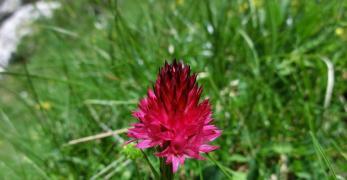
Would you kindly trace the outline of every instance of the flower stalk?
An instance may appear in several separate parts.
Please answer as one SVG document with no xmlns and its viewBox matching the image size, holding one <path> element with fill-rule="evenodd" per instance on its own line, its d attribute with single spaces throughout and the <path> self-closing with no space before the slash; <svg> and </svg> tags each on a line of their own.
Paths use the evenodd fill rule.
<svg viewBox="0 0 347 180">
<path fill-rule="evenodd" d="M 171 164 L 167 164 L 166 165 L 165 160 L 164 158 L 160 158 L 160 173 L 161 173 L 160 177 L 161 175 L 160 179 L 163 180 L 173 180 L 174 176 L 172 169 L 172 165 Z"/>
</svg>

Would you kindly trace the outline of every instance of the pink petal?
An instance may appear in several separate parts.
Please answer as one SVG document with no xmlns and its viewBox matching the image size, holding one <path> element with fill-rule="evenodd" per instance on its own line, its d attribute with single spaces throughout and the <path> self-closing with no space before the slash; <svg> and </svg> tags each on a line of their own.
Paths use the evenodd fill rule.
<svg viewBox="0 0 347 180">
<path fill-rule="evenodd" d="M 147 107 L 148 103 L 148 98 L 142 98 L 144 99 L 140 100 L 139 105 L 140 109 L 142 109 L 146 107 Z"/>
<path fill-rule="evenodd" d="M 169 154 L 171 155 L 168 155 L 166 158 L 166 162 L 165 160 L 166 164 L 168 164 L 172 163 L 172 161 L 173 155 Z"/>
<path fill-rule="evenodd" d="M 206 125 L 203 127 L 203 131 L 208 131 L 213 130 L 211 131 L 217 130 L 216 126 L 212 125 Z"/>
<path fill-rule="evenodd" d="M 212 141 L 214 140 L 221 135 L 221 130 L 219 130 L 213 125 L 207 125 L 203 127 L 203 133 L 204 139 L 208 141 Z"/>
<path fill-rule="evenodd" d="M 206 137 L 208 141 L 212 141 L 219 137 L 221 135 L 221 131 L 219 130 L 217 130 L 214 132 L 215 133 L 207 136 Z"/>
<path fill-rule="evenodd" d="M 185 156 L 183 155 L 181 156 L 179 156 L 180 165 L 181 163 L 183 165 L 185 161 Z"/>
<path fill-rule="evenodd" d="M 201 145 L 199 149 L 200 152 L 205 152 L 205 153 L 215 150 L 219 148 L 218 146 L 214 146 L 205 144 L 206 145 Z"/>
<path fill-rule="evenodd" d="M 136 147 L 141 148 L 139 149 L 144 149 L 154 146 L 152 140 L 143 140 L 137 144 Z"/>
<path fill-rule="evenodd" d="M 177 172 L 178 168 L 180 164 L 180 159 L 174 156 L 172 156 L 172 169 L 174 173 Z"/>
<path fill-rule="evenodd" d="M 133 125 L 135 127 L 128 130 L 128 136 L 131 137 L 139 139 L 144 139 L 148 138 L 148 134 L 147 130 L 143 127 L 143 124 L 138 123 Z"/>
<path fill-rule="evenodd" d="M 148 97 L 151 98 L 156 98 L 155 94 L 154 94 L 153 90 L 149 89 L 148 90 Z"/>
<path fill-rule="evenodd" d="M 137 111 L 136 111 L 132 113 L 133 117 L 141 119 L 142 118 L 146 115 L 145 114 L 143 111 L 139 110 Z"/>
<path fill-rule="evenodd" d="M 158 133 L 158 137 L 159 137 L 164 140 L 167 140 L 168 141 L 173 139 L 174 137 L 173 133 L 168 131 L 164 132 L 162 132 Z"/>
<path fill-rule="evenodd" d="M 187 156 L 193 158 L 201 160 L 205 160 L 205 158 L 201 156 L 200 155 L 199 153 L 194 151 L 190 149 L 186 149 L 184 152 Z"/>
<path fill-rule="evenodd" d="M 168 155 L 169 153 L 168 154 L 169 150 L 169 147 L 166 148 L 166 149 L 161 152 L 156 153 L 155 155 L 158 157 L 164 157 Z"/>
<path fill-rule="evenodd" d="M 149 137 L 147 132 L 138 132 L 131 130 L 129 130 L 128 135 L 130 137 L 131 137 L 139 139 L 144 139 Z"/>
</svg>

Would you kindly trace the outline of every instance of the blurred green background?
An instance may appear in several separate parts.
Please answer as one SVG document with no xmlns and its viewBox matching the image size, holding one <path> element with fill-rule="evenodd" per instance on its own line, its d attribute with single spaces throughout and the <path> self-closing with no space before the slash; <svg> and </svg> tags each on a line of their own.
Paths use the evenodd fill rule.
<svg viewBox="0 0 347 180">
<path fill-rule="evenodd" d="M 155 80 L 159 68 L 165 60 L 180 59 L 189 64 L 194 72 L 199 72 L 198 83 L 204 87 L 203 96 L 211 99 L 213 106 L 215 122 L 224 134 L 213 143 L 221 148 L 210 154 L 211 158 L 205 161 L 187 160 L 184 166 L 175 174 L 178 179 L 347 179 L 347 45 L 347 1 L 343 0 L 191 0 L 162 1 L 158 0 L 61 0 L 62 7 L 56 11 L 54 18 L 38 20 L 33 26 L 35 33 L 23 40 L 7 71 L 0 74 L 0 179 L 149 179 L 153 176 L 144 158 L 130 158 L 128 153 L 133 150 L 125 149 L 122 145 L 128 138 L 123 134 L 73 145 L 66 145 L 71 140 L 125 128 L 137 120 L 130 116 L 139 99 L 144 96 Z M 151 151 L 145 151 L 156 168 L 158 163 Z"/>
</svg>

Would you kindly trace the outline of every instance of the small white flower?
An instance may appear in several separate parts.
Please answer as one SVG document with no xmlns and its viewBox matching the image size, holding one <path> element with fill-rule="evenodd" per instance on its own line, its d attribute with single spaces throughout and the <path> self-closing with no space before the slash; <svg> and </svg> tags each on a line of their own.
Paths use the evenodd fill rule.
<svg viewBox="0 0 347 180">
<path fill-rule="evenodd" d="M 210 23 L 209 25 L 208 23 L 207 28 L 208 33 L 212 34 L 214 31 L 214 29 L 212 25 Z"/>
<path fill-rule="evenodd" d="M 173 54 L 175 49 L 174 48 L 174 47 L 171 43 L 168 48 L 168 52 L 171 54 Z"/>
</svg>

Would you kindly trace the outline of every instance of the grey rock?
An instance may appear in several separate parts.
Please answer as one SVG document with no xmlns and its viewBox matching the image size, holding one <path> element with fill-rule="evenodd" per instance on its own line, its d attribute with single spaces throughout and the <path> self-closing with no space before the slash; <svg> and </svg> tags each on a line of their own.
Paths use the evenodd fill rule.
<svg viewBox="0 0 347 180">
<path fill-rule="evenodd" d="M 59 8 L 60 4 L 57 2 L 49 2 L 37 1 L 39 2 L 24 5 L 20 7 L 12 6 L 12 9 L 10 8 L 6 9 L 9 10 L 17 9 L 9 17 L 4 20 L 0 26 L 0 72 L 4 70 L 8 64 L 10 59 L 12 55 L 16 50 L 19 43 L 22 37 L 31 33 L 31 29 L 30 26 L 32 22 L 41 17 L 51 17 L 53 13 L 53 10 Z M 14 1 L 16 0 L 9 0 Z"/>
</svg>

